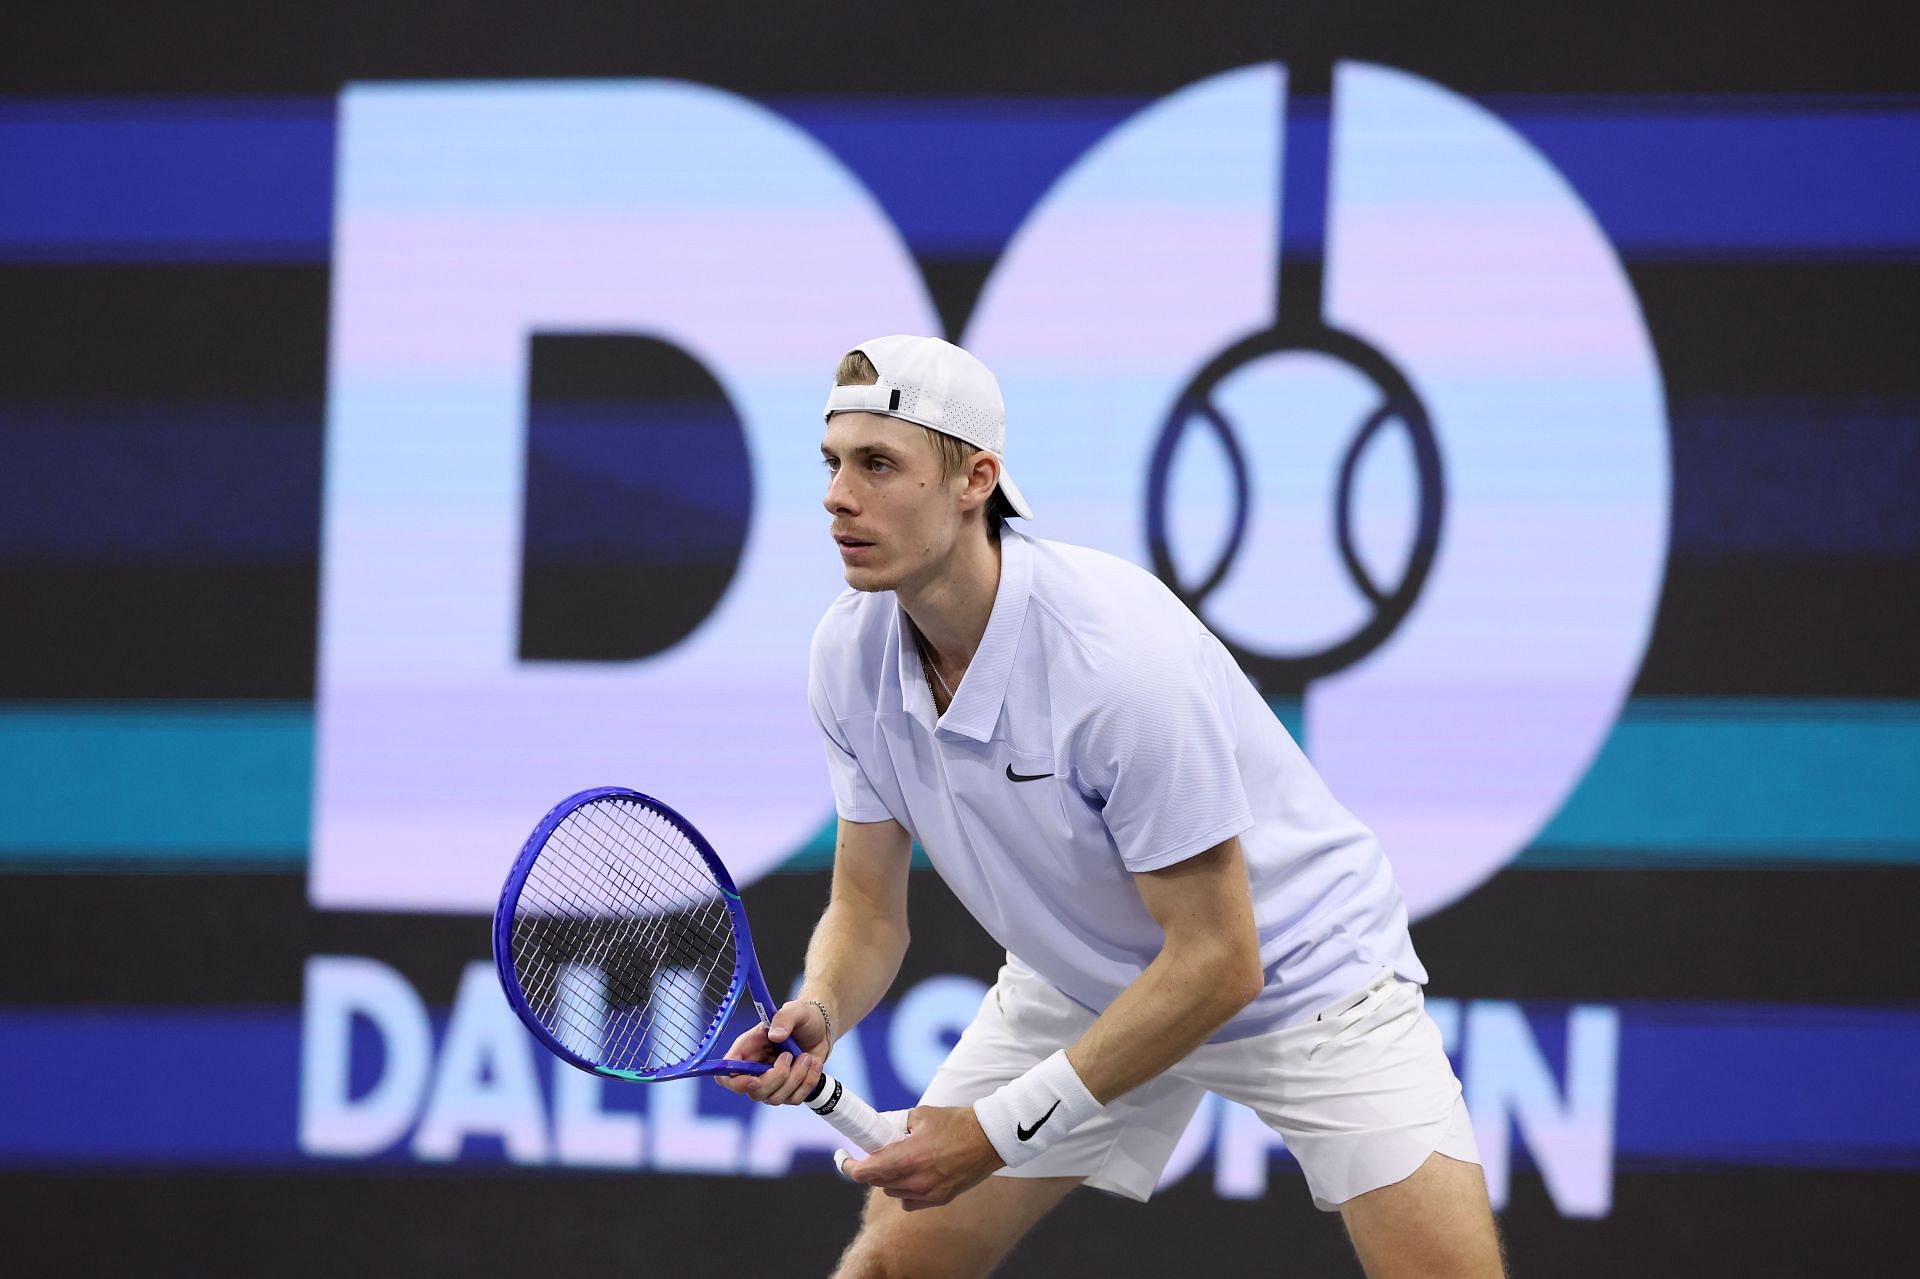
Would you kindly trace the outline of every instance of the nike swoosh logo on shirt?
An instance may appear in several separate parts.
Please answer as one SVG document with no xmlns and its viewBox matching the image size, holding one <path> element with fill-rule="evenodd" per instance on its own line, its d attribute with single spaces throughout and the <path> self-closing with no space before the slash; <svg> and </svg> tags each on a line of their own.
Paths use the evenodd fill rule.
<svg viewBox="0 0 1920 1279">
<path fill-rule="evenodd" d="M 1015 773 L 1009 763 L 1006 769 L 1006 776 L 1009 780 L 1017 783 L 1041 779 L 1053 776 L 1053 773 L 1025 775 Z"/>
<path fill-rule="evenodd" d="M 1020 1141 L 1024 1142 L 1030 1139 L 1050 1118 L 1060 1103 L 1057 1099 L 1053 1106 L 1037 1121 L 1030 1127 L 1017 1126 L 1017 1136 Z"/>
</svg>

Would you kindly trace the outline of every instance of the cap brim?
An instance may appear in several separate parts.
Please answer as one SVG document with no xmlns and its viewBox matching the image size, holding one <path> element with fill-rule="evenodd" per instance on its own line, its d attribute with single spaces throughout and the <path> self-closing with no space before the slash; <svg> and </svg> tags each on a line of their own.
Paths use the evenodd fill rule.
<svg viewBox="0 0 1920 1279">
<path fill-rule="evenodd" d="M 1003 465 L 997 487 L 1006 498 L 1015 513 L 1022 518 L 1030 519 L 1034 518 L 1030 507 L 1022 494 Z"/>
</svg>

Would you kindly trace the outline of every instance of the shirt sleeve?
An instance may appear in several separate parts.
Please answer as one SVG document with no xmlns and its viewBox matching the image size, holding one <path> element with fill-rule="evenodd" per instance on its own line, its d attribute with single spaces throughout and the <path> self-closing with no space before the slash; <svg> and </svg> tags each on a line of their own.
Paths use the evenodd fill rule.
<svg viewBox="0 0 1920 1279">
<path fill-rule="evenodd" d="M 1255 824 L 1235 754 L 1237 738 L 1232 699 L 1217 661 L 1232 662 L 1223 650 L 1149 655 L 1117 672 L 1110 694 L 1090 718 L 1079 754 L 1082 774 L 1105 800 L 1102 815 L 1126 868 L 1136 873 L 1174 865 L 1251 828 Z M 1204 648 L 1218 648 L 1207 636 Z"/>
<path fill-rule="evenodd" d="M 848 821 L 875 822 L 891 819 L 893 815 L 886 807 L 863 770 L 831 707 L 817 662 L 810 665 L 809 697 L 815 720 L 822 733 L 829 777 L 838 816 Z"/>
</svg>

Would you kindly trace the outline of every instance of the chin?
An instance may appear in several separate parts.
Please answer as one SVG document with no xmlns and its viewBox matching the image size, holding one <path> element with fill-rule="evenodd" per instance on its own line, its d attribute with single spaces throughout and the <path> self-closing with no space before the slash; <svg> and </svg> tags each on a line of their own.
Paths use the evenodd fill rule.
<svg viewBox="0 0 1920 1279">
<path fill-rule="evenodd" d="M 893 590 L 895 583 L 887 574 L 871 568 L 850 567 L 844 570 L 844 578 L 850 588 L 866 593 L 875 593 Z"/>
</svg>

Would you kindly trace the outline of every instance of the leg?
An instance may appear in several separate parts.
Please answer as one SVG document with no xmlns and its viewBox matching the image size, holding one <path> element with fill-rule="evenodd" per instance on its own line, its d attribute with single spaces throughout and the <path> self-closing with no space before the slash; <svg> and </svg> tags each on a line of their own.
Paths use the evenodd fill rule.
<svg viewBox="0 0 1920 1279">
<path fill-rule="evenodd" d="M 838 1279 L 965 1279 L 988 1274 L 1021 1237 L 1081 1181 L 1078 1177 L 1024 1178 L 992 1176 L 943 1207 L 910 1213 L 879 1191 L 870 1192 L 861 1227 L 833 1275 Z"/>
<path fill-rule="evenodd" d="M 1339 1205 L 1350 1236 L 1369 1279 L 1497 1279 L 1505 1274 L 1481 1167 L 1435 1153 L 1409 1178 L 1362 1194 Z"/>
</svg>

